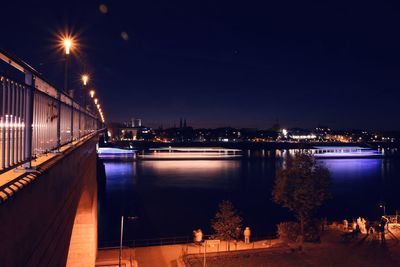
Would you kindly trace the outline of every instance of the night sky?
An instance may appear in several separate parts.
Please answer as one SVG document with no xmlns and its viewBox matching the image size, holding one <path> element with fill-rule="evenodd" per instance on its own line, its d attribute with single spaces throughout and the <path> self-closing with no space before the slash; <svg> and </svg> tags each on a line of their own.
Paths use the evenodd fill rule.
<svg viewBox="0 0 400 267">
<path fill-rule="evenodd" d="M 176 1 L 95 1 L 91 0 L 71 1 L 15 1 L 3 0 L 0 9 L 0 47 L 18 55 L 44 74 L 46 78 L 62 89 L 63 73 L 62 51 L 57 50 L 57 35 L 67 29 L 78 37 L 79 47 L 74 53 L 70 77 L 78 88 L 80 74 L 86 70 L 92 75 L 91 85 L 98 90 L 107 121 L 123 121 L 133 117 L 142 118 L 145 124 L 155 127 L 179 125 L 179 117 L 186 117 L 189 124 L 195 127 L 213 127 L 224 126 L 270 128 L 277 120 L 285 127 L 314 127 L 320 124 L 339 129 L 347 128 L 391 130 L 400 130 L 399 118 L 400 74 L 400 3 L 381 1 L 270 1 L 230 1 L 226 0 Z M 106 4 L 107 10 L 100 10 L 100 4 Z"/>
</svg>

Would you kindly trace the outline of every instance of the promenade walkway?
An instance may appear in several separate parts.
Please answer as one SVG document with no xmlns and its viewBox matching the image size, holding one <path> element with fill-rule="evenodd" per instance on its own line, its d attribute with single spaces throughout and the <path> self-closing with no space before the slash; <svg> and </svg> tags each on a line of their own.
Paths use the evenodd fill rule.
<svg viewBox="0 0 400 267">
<path fill-rule="evenodd" d="M 185 266 L 180 262 L 179 258 L 186 254 L 200 254 L 204 256 L 204 246 L 199 246 L 192 244 L 181 244 L 177 245 L 171 245 L 131 248 L 123 248 L 123 258 L 125 266 L 134 266 L 134 261 L 136 260 L 139 267 L 178 267 Z M 247 244 L 241 241 L 236 244 L 232 242 L 229 243 L 229 251 L 249 250 L 256 249 L 263 249 L 279 245 L 279 240 L 263 240 Z M 118 266 L 119 249 L 117 248 L 109 249 L 99 250 L 97 259 L 96 266 Z M 221 241 L 220 245 L 207 245 L 206 253 L 224 252 L 228 251 L 228 243 L 224 241 Z"/>
</svg>

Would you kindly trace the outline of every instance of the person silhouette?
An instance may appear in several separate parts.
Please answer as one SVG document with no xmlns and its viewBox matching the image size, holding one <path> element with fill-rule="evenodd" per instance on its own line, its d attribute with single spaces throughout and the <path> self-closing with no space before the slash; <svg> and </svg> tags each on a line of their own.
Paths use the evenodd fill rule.
<svg viewBox="0 0 400 267">
<path fill-rule="evenodd" d="M 251 243 L 250 242 L 251 231 L 249 227 L 246 227 L 244 231 L 244 236 L 246 245 L 247 244 Z"/>
<path fill-rule="evenodd" d="M 379 230 L 381 234 L 381 242 L 384 243 L 385 243 L 386 239 L 385 241 L 385 227 L 388 221 L 387 220 L 383 215 L 381 218 L 381 220 L 379 226 Z"/>
</svg>

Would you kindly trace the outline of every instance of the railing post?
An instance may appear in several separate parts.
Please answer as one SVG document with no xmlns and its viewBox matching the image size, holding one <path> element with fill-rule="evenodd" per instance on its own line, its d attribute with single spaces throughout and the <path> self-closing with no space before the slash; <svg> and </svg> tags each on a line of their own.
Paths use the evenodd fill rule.
<svg viewBox="0 0 400 267">
<path fill-rule="evenodd" d="M 79 105 L 78 114 L 78 139 L 82 138 L 81 137 L 81 116 L 82 110 L 81 112 L 81 108 Z"/>
<path fill-rule="evenodd" d="M 73 130 L 74 122 L 73 124 L 74 120 L 74 102 L 72 96 L 71 99 L 71 127 L 70 125 L 71 129 L 71 143 L 72 143 L 74 139 L 73 132 L 74 128 Z"/>
<path fill-rule="evenodd" d="M 27 162 L 24 167 L 27 169 L 31 169 L 32 151 L 33 124 L 34 101 L 35 81 L 35 76 L 31 73 L 25 73 L 25 82 L 28 86 L 26 87 L 27 89 L 25 97 L 25 120 L 24 151 L 24 157 Z"/>
<path fill-rule="evenodd" d="M 1 116 L 0 121 L 2 126 L 1 131 L 1 145 L 0 143 L 1 151 L 1 156 L 0 154 L 1 160 L 0 165 L 0 169 L 4 169 L 5 167 L 5 151 L 6 147 L 5 138 L 6 127 L 5 126 L 6 106 L 6 78 L 1 77 L 1 81 L 2 85 L 1 92 L 1 108 L 0 106 L 1 112 Z"/>
<path fill-rule="evenodd" d="M 58 108 L 57 125 L 57 144 L 56 149 L 58 152 L 61 146 L 61 95 L 60 91 L 57 91 L 57 95 L 58 105 L 57 110 Z"/>
</svg>

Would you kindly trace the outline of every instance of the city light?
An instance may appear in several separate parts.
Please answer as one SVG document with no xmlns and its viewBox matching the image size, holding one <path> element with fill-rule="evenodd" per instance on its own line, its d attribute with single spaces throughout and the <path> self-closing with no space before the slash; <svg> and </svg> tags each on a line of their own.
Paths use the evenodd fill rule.
<svg viewBox="0 0 400 267">
<path fill-rule="evenodd" d="M 91 98 L 93 98 L 95 94 L 95 91 L 94 90 L 90 90 L 89 95 L 90 93 Z"/>
<path fill-rule="evenodd" d="M 96 99 L 95 97 L 94 101 L 97 106 L 98 101 L 97 97 Z"/>
</svg>

